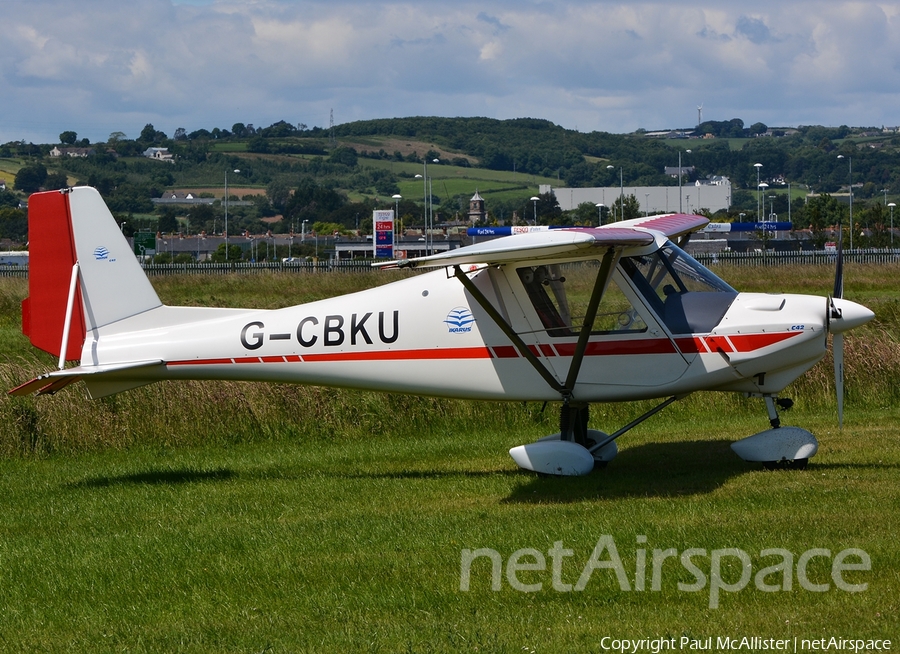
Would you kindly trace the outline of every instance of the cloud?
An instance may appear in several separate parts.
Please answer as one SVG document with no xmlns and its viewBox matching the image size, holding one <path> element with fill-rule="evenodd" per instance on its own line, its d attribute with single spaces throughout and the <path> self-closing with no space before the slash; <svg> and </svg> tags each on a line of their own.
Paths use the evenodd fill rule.
<svg viewBox="0 0 900 654">
<path fill-rule="evenodd" d="M 745 16 L 741 16 L 737 19 L 736 28 L 736 33 L 747 38 L 753 43 L 759 45 L 771 40 L 772 36 L 768 27 L 763 20 L 756 18 Z"/>
<path fill-rule="evenodd" d="M 838 1 L 758 2 L 751 9 L 735 0 L 713 3 L 572 1 L 388 2 L 333 0 L 228 2 L 216 0 L 138 0 L 128 3 L 103 0 L 75 4 L 62 0 L 4 1 L 4 39 L 0 40 L 0 89 L 5 101 L 0 140 L 52 141 L 66 128 L 97 141 L 118 130 L 134 137 L 147 121 L 171 135 L 175 128 L 228 127 L 236 121 L 265 125 L 279 120 L 325 126 L 333 109 L 336 122 L 410 115 L 484 115 L 499 118 L 538 116 L 571 128 L 623 132 L 640 128 L 691 127 L 696 120 L 696 105 L 704 103 L 704 118 L 784 125 L 809 124 L 899 125 L 900 40 L 894 39 L 900 10 L 895 4 Z"/>
</svg>

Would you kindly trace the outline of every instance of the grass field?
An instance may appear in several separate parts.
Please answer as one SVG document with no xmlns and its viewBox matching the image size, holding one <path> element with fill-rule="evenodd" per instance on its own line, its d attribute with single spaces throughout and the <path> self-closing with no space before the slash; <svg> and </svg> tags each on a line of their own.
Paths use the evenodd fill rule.
<svg viewBox="0 0 900 654">
<path fill-rule="evenodd" d="M 604 639 L 713 638 L 711 651 L 719 651 L 717 637 L 800 639 L 830 638 L 900 638 L 900 513 L 898 424 L 900 391 L 900 267 L 847 267 L 846 296 L 874 308 L 877 320 L 847 336 L 848 396 L 843 432 L 837 429 L 828 360 L 795 384 L 796 407 L 784 420 L 813 430 L 822 446 L 805 471 L 765 471 L 736 459 L 728 443 L 768 426 L 761 402 L 720 394 L 691 396 L 624 436 L 618 459 L 583 479 L 542 478 L 516 471 L 505 450 L 555 430 L 556 411 L 531 405 L 461 402 L 300 387 L 169 382 L 88 403 L 76 387 L 49 398 L 0 400 L 0 513 L 0 651 L 268 652 L 532 652 L 603 651 Z M 384 281 L 385 273 L 319 275 L 312 284 L 295 276 L 153 279 L 166 303 L 271 307 L 356 290 Z M 17 305 L 27 290 L 23 280 L 0 279 L 0 381 L 10 387 L 53 363 L 32 351 L 18 331 Z M 827 293 L 831 272 L 823 268 L 748 269 L 720 267 L 717 272 L 740 289 Z M 594 569 L 581 591 L 575 589 L 598 543 L 615 543 L 628 591 L 611 568 Z M 871 569 L 843 571 L 840 582 L 867 586 L 860 592 L 843 591 L 832 576 L 833 559 L 850 547 L 868 555 Z M 642 405 L 594 406 L 591 427 L 610 430 L 642 412 Z M 742 570 L 736 549 L 748 553 L 752 574 L 743 590 L 720 590 L 713 609 L 712 550 L 722 559 L 722 583 L 738 585 Z M 792 553 L 790 571 L 757 576 L 784 557 L 760 554 L 771 547 Z M 690 548 L 706 583 L 698 591 L 682 590 L 698 579 L 678 558 Z M 480 548 L 463 591 L 466 555 Z M 495 581 L 490 549 L 503 565 Z M 788 579 L 792 590 L 763 591 Z M 798 576 L 801 556 L 815 550 Z M 593 560 L 612 561 L 608 548 Z"/>
<path fill-rule="evenodd" d="M 6 182 L 8 189 L 12 189 L 16 175 L 23 165 L 22 160 L 18 159 L 4 158 L 0 158 L 0 175 L 2 175 Z"/>
</svg>

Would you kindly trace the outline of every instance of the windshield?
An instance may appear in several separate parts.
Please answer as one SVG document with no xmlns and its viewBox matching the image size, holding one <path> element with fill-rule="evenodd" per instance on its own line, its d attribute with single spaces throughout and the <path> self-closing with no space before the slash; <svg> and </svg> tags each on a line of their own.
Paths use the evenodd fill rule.
<svg viewBox="0 0 900 654">
<path fill-rule="evenodd" d="M 672 333 L 708 333 L 718 324 L 737 295 L 736 291 L 674 244 L 668 241 L 663 247 L 649 255 L 622 258 L 621 265 L 627 276 Z"/>
</svg>

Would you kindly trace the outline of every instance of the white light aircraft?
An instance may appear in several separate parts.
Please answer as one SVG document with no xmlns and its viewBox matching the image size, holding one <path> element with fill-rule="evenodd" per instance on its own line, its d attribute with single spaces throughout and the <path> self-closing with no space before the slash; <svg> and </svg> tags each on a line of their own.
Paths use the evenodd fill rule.
<svg viewBox="0 0 900 654">
<path fill-rule="evenodd" d="M 842 298 L 841 253 L 833 296 L 739 293 L 680 249 L 691 233 L 709 223 L 705 217 L 681 214 L 653 216 L 591 228 L 554 229 L 511 236 L 389 265 L 439 269 L 359 293 L 276 310 L 163 306 L 98 192 L 88 186 L 32 195 L 29 206 L 30 256 L 29 297 L 23 302 L 23 329 L 34 345 L 59 357 L 59 368 L 9 391 L 15 395 L 54 393 L 79 379 L 95 399 L 163 380 L 200 379 L 299 383 L 468 399 L 560 402 L 560 432 L 509 451 L 518 466 L 543 474 L 582 475 L 617 455 L 616 438 L 669 404 L 696 391 L 732 391 L 764 399 L 771 428 L 731 445 L 744 460 L 803 467 L 819 446 L 813 434 L 801 428 L 780 426 L 778 410 L 791 404 L 781 391 L 825 356 L 828 333 L 833 335 L 839 420 L 842 416 L 843 333 L 872 319 L 871 310 Z M 610 434 L 587 427 L 590 403 L 667 398 L 633 422 Z"/>
</svg>

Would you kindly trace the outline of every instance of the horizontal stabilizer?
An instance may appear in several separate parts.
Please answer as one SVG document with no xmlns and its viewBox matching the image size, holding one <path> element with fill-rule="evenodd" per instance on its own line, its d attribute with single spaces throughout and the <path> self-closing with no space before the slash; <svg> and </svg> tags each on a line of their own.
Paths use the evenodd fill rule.
<svg viewBox="0 0 900 654">
<path fill-rule="evenodd" d="M 95 366 L 81 366 L 54 371 L 39 376 L 9 391 L 10 395 L 23 396 L 35 393 L 42 394 L 53 394 L 75 381 L 82 379 L 93 384 L 102 382 L 123 385 L 118 382 L 105 382 L 102 377 L 118 372 L 154 366 L 163 364 L 162 360 L 120 363 Z M 124 382 L 124 387 L 118 390 L 127 390 L 150 382 Z M 101 397 L 104 395 L 95 395 L 91 393 L 91 397 Z"/>
</svg>

